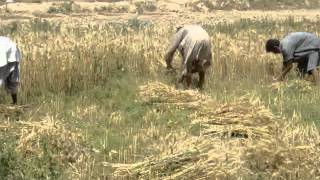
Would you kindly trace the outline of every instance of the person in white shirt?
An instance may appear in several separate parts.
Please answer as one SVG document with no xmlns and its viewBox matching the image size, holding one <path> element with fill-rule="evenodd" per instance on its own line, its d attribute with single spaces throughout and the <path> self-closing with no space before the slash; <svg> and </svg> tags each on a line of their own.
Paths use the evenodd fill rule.
<svg viewBox="0 0 320 180">
<path fill-rule="evenodd" d="M 13 104 L 17 104 L 17 95 L 19 80 L 19 64 L 21 60 L 21 54 L 19 49 L 15 43 L 7 37 L 1 36 L 0 37 L 0 86 L 4 86 L 8 93 L 11 94 Z"/>
</svg>

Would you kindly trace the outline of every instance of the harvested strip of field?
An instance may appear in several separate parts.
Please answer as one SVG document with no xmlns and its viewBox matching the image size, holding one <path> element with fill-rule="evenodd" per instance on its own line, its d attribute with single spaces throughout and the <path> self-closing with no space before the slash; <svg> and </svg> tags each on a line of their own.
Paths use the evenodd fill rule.
<svg viewBox="0 0 320 180">
<path fill-rule="evenodd" d="M 182 91 L 170 86 L 160 83 L 153 83 L 151 82 L 146 85 L 142 86 L 139 87 L 139 94 L 141 98 L 142 99 L 138 100 L 148 104 L 153 104 L 177 107 L 184 108 L 189 108 L 198 109 L 202 107 L 203 106 L 210 106 L 208 105 L 214 102 L 209 99 L 209 96 L 204 95 L 196 91 L 192 90 L 188 90 Z"/>
<path fill-rule="evenodd" d="M 301 80 L 291 80 L 293 81 L 285 82 L 278 82 L 272 83 L 269 87 L 273 90 L 278 91 L 291 89 L 292 90 L 298 91 L 302 93 L 309 92 L 312 90 L 312 83 L 307 81 Z"/>
<path fill-rule="evenodd" d="M 21 115 L 27 111 L 30 107 L 25 105 L 23 106 L 14 106 L 0 105 L 0 114 L 5 116 L 6 117 L 13 117 L 17 116 L 16 117 Z"/>
<path fill-rule="evenodd" d="M 45 165 L 49 165 L 52 167 L 51 171 L 54 172 L 63 169 L 67 176 L 73 179 L 81 179 L 84 175 L 88 173 L 85 169 L 94 162 L 89 150 L 86 146 L 83 135 L 79 132 L 68 130 L 62 122 L 56 118 L 48 115 L 43 120 L 39 121 L 32 120 L 28 121 L 7 121 L 2 123 L 5 124 L 0 127 L 1 131 L 6 131 L 8 134 L 11 133 L 16 137 L 11 140 L 15 143 L 15 148 L 11 150 L 12 159 L 16 158 L 18 162 L 20 159 L 21 161 L 17 166 L 17 171 L 21 174 L 11 174 L 12 179 L 19 179 L 28 169 L 19 169 L 19 167 L 29 167 L 25 165 L 31 161 L 47 161 Z M 11 110 L 22 108 L 19 106 L 14 107 L 6 107 Z M 2 156 L 4 162 L 6 161 L 5 156 Z M 36 172 L 38 170 L 36 166 L 34 166 Z M 4 105 L 0 107 L 4 110 Z M 10 145 L 2 144 L 6 147 Z"/>
<path fill-rule="evenodd" d="M 200 125 L 200 136 L 189 136 L 186 141 L 185 138 L 180 138 L 173 149 L 163 152 L 160 156 L 151 158 L 139 163 L 127 165 L 116 165 L 115 177 L 128 177 L 140 179 L 160 178 L 163 179 L 204 179 L 208 178 L 229 179 L 256 179 L 261 178 L 268 179 L 272 178 L 277 179 L 320 179 L 320 173 L 319 169 L 320 163 L 320 138 L 319 131 L 313 126 L 305 126 L 293 119 L 289 120 L 276 116 L 260 102 L 259 98 L 252 96 L 243 97 L 234 102 L 222 105 L 214 106 L 208 102 L 212 101 L 209 96 L 205 96 L 196 91 L 190 91 L 177 90 L 164 84 L 156 82 L 157 83 L 150 83 L 140 88 L 140 93 L 142 101 L 157 105 L 163 103 L 164 108 L 167 104 L 176 105 L 180 108 L 182 107 L 189 108 L 191 104 L 195 111 L 190 117 L 193 120 L 191 126 Z"/>
</svg>

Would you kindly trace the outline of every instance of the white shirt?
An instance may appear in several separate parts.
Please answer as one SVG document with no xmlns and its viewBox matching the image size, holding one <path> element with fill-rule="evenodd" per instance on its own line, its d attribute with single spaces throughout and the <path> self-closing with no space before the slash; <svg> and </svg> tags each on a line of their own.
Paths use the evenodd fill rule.
<svg viewBox="0 0 320 180">
<path fill-rule="evenodd" d="M 21 58 L 21 55 L 19 49 L 18 49 L 16 44 L 7 37 L 0 36 L 0 67 L 2 67 L 6 65 L 10 62 L 19 62 Z"/>
</svg>

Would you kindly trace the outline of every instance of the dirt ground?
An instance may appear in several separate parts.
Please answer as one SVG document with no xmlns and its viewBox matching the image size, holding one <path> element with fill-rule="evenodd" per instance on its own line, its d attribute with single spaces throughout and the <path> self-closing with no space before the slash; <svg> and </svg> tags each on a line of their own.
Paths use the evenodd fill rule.
<svg viewBox="0 0 320 180">
<path fill-rule="evenodd" d="M 290 16 L 297 18 L 305 18 L 314 20 L 320 18 L 320 12 L 318 9 L 310 10 L 300 9 L 302 10 L 290 10 L 268 11 L 257 10 L 243 11 L 232 10 L 230 11 L 217 10 L 213 12 L 194 12 L 183 6 L 185 0 L 181 0 L 174 3 L 173 2 L 159 3 L 157 11 L 153 12 L 145 12 L 142 14 L 138 14 L 130 10 L 133 9 L 127 2 L 112 3 L 118 5 L 122 5 L 127 3 L 130 8 L 128 13 L 117 13 L 97 12 L 93 10 L 96 8 L 105 6 L 111 3 L 101 2 L 76 2 L 76 4 L 87 11 L 68 14 L 53 14 L 47 13 L 48 9 L 54 4 L 53 2 L 39 3 L 16 3 L 8 5 L 9 13 L 4 11 L 5 5 L 0 6 L 0 18 L 2 23 L 14 20 L 27 20 L 32 18 L 39 17 L 54 20 L 62 19 L 65 20 L 75 20 L 86 19 L 90 21 L 125 21 L 136 17 L 142 20 L 148 20 L 156 22 L 167 22 L 169 21 L 173 23 L 183 24 L 188 23 L 196 23 L 201 21 L 220 22 L 226 21 L 227 22 L 232 22 L 244 18 L 255 19 L 259 20 L 263 18 L 269 18 L 273 19 L 286 18 Z"/>
</svg>

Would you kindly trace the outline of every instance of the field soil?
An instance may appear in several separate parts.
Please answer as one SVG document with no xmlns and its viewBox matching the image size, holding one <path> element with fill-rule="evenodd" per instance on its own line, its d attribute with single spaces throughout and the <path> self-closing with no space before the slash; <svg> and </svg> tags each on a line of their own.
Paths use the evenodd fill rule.
<svg viewBox="0 0 320 180">
<path fill-rule="evenodd" d="M 137 13 L 136 6 L 123 1 L 115 3 L 101 2 L 86 2 L 76 1 L 75 4 L 79 6 L 78 10 L 67 14 L 61 13 L 48 13 L 49 8 L 60 3 L 54 2 L 30 3 L 14 3 L 8 5 L 9 13 L 4 12 L 5 7 L 4 5 L 0 6 L 1 23 L 3 23 L 14 20 L 26 20 L 34 18 L 41 18 L 53 20 L 68 20 L 86 19 L 90 21 L 95 21 L 99 22 L 104 21 L 127 21 L 128 19 L 137 18 L 143 20 L 149 20 L 155 22 L 169 22 L 181 24 L 188 23 L 194 23 L 206 21 L 214 22 L 233 22 L 242 19 L 250 19 L 259 20 L 267 18 L 270 19 L 284 19 L 289 17 L 300 18 L 304 18 L 312 20 L 316 20 L 320 18 L 320 13 L 319 9 L 301 9 L 285 8 L 274 11 L 269 9 L 265 10 L 254 10 L 240 11 L 236 9 L 226 10 L 217 10 L 209 12 L 208 11 L 204 12 L 195 11 L 189 8 L 184 6 L 185 1 L 173 2 L 159 2 L 159 8 L 152 12 L 146 11 L 140 14 Z M 94 10 L 103 7 L 110 6 L 114 7 L 124 5 L 122 4 L 128 5 L 128 12 L 96 11 Z M 167 8 L 160 8 L 165 7 Z"/>
</svg>

